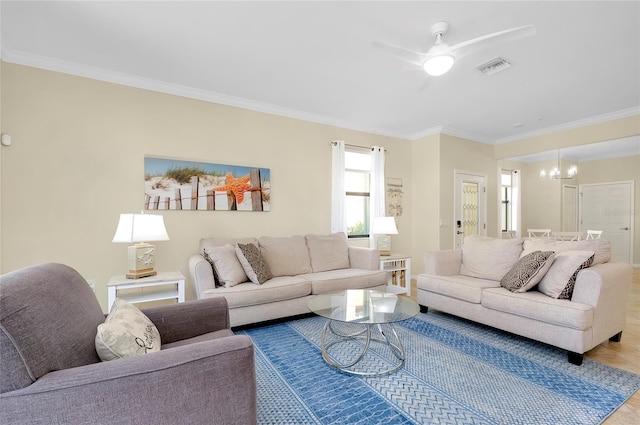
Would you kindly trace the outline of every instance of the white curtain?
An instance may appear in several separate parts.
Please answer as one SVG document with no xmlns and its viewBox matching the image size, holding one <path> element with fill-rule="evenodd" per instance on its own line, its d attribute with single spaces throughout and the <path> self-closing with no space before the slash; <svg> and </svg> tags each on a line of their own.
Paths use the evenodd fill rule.
<svg viewBox="0 0 640 425">
<path fill-rule="evenodd" d="M 341 140 L 336 140 L 331 144 L 332 154 L 332 195 L 331 218 L 331 233 L 343 232 L 347 234 L 345 207 L 345 142 Z"/>
<path fill-rule="evenodd" d="M 515 170 L 511 172 L 512 181 L 511 179 L 512 189 L 512 204 L 511 229 L 515 231 L 515 239 L 522 237 L 521 220 L 521 174 L 520 170 Z"/>
<path fill-rule="evenodd" d="M 371 155 L 372 165 L 371 169 L 370 206 L 370 222 L 372 223 L 374 218 L 386 216 L 385 187 L 385 178 L 384 174 L 385 158 L 385 152 L 383 147 L 374 146 L 371 151 Z M 370 233 L 370 247 L 375 249 L 375 239 L 374 235 Z"/>
</svg>

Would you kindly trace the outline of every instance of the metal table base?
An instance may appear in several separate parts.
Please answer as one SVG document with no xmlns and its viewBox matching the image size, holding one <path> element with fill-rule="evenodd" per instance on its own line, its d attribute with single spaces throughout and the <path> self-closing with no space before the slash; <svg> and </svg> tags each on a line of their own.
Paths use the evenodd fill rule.
<svg viewBox="0 0 640 425">
<path fill-rule="evenodd" d="M 323 328 L 321 342 L 322 356 L 326 363 L 346 373 L 369 377 L 386 375 L 394 372 L 400 369 L 404 364 L 406 356 L 404 348 L 396 331 L 392 323 L 383 324 L 391 330 L 390 335 L 384 331 L 381 324 L 362 324 L 363 329 L 357 331 L 352 333 L 344 333 L 334 329 L 333 320 L 328 319 Z M 389 347 L 397 361 L 391 364 L 389 368 L 380 371 L 372 372 L 363 372 L 353 368 L 365 357 L 372 341 L 383 343 Z M 362 351 L 356 355 L 355 360 L 345 363 L 341 363 L 332 358 L 329 352 L 329 348 L 337 344 L 346 342 L 355 339 L 363 339 L 364 343 Z M 327 332 L 330 332 L 339 339 L 326 343 Z M 372 335 L 372 326 L 376 326 L 383 339 Z"/>
</svg>

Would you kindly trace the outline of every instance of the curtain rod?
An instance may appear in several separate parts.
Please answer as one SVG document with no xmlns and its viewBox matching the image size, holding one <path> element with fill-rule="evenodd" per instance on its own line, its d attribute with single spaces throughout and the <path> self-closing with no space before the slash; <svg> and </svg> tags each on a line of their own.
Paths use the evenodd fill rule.
<svg viewBox="0 0 640 425">
<path fill-rule="evenodd" d="M 345 143 L 345 146 L 360 148 L 364 149 L 368 149 L 373 150 L 373 147 L 367 146 L 356 145 L 350 144 Z M 337 141 L 332 141 L 331 143 L 332 145 L 336 145 L 337 143 Z M 384 151 L 387 152 L 387 150 L 388 149 L 384 148 Z"/>
</svg>

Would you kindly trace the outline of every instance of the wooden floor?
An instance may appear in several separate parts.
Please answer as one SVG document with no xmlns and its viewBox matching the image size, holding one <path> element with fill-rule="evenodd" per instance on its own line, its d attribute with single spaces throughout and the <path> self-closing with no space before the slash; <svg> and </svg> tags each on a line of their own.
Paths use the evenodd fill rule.
<svg viewBox="0 0 640 425">
<path fill-rule="evenodd" d="M 621 342 L 606 342 L 585 353 L 585 357 L 589 358 L 614 367 L 632 372 L 640 375 L 640 269 L 634 269 L 633 278 L 628 301 L 626 326 L 623 332 Z M 603 425 L 619 425 L 640 424 L 640 391 L 638 391 L 622 406 L 605 421 Z M 412 298 L 416 299 L 417 290 L 416 281 L 412 279 Z"/>
</svg>

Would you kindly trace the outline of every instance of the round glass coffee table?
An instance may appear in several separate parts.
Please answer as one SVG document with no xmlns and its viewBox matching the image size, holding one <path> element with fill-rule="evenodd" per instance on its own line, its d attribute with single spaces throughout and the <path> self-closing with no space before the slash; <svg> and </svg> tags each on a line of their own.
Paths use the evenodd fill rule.
<svg viewBox="0 0 640 425">
<path fill-rule="evenodd" d="M 419 312 L 419 305 L 407 296 L 370 290 L 348 290 L 339 292 L 318 295 L 308 302 L 308 306 L 312 312 L 328 319 L 323 328 L 321 341 L 322 357 L 330 365 L 344 372 L 364 376 L 380 376 L 395 372 L 404 365 L 406 354 L 401 341 L 392 323 L 411 318 Z M 390 365 L 373 371 L 359 370 L 358 365 L 364 358 L 368 351 L 372 342 L 383 343 L 389 347 L 395 358 L 391 362 L 384 361 Z M 331 348 L 339 344 L 344 344 L 351 341 L 359 341 L 362 348 L 356 350 L 351 358 L 345 361 L 340 361 L 330 354 Z M 348 330 L 339 329 L 338 323 L 358 324 L 362 326 L 350 325 Z M 328 343 L 328 337 L 333 338 Z"/>
</svg>

